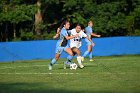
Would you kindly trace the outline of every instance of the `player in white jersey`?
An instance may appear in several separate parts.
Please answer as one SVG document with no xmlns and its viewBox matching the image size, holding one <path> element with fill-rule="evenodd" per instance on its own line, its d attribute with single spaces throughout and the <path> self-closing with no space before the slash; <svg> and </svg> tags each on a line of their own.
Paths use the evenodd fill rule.
<svg viewBox="0 0 140 93">
<path fill-rule="evenodd" d="M 71 36 L 76 36 L 74 35 L 79 34 L 79 36 L 74 38 L 70 39 L 70 47 L 74 54 L 77 54 L 77 60 L 80 68 L 83 68 L 84 67 L 82 63 L 82 58 L 80 54 L 80 50 L 79 49 L 82 44 L 82 39 L 83 37 L 88 39 L 91 43 L 93 46 L 94 44 L 90 38 L 81 30 L 81 28 L 80 24 L 78 24 L 77 23 L 76 28 L 73 29 L 69 31 L 69 32 Z M 66 69 L 67 65 L 70 65 L 71 61 L 72 60 L 66 60 L 68 61 L 64 62 L 64 69 Z"/>
</svg>

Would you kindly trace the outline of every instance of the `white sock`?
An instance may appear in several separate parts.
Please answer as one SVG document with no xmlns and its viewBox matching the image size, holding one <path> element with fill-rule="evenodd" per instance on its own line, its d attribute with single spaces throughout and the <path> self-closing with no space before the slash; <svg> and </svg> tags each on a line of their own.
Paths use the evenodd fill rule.
<svg viewBox="0 0 140 93">
<path fill-rule="evenodd" d="M 82 60 L 81 56 L 77 56 L 77 60 L 79 65 L 82 65 L 81 60 Z"/>
</svg>

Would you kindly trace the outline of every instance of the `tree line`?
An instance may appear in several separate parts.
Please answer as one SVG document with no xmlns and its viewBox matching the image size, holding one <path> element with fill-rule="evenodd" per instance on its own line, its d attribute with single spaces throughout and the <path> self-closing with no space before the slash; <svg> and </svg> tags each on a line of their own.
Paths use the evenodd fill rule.
<svg viewBox="0 0 140 93">
<path fill-rule="evenodd" d="M 140 34 L 140 0 L 0 0 L 0 41 L 20 41 L 33 40 L 37 40 L 52 39 L 52 37 L 56 32 L 56 30 L 64 20 L 68 19 L 71 23 L 71 28 L 73 28 L 75 23 L 80 23 L 83 27 L 83 28 L 87 26 L 87 22 L 91 19 L 94 23 L 94 27 L 93 28 L 95 33 L 101 34 L 103 37 L 120 36 L 139 36 Z"/>
</svg>

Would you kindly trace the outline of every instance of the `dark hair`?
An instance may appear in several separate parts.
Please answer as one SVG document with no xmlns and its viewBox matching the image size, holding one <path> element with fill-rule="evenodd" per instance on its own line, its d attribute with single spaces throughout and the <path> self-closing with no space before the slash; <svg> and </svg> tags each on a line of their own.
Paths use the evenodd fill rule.
<svg viewBox="0 0 140 93">
<path fill-rule="evenodd" d="M 75 26 L 75 27 L 80 26 L 82 30 L 83 28 L 84 30 L 84 25 L 77 23 Z"/>
<path fill-rule="evenodd" d="M 70 21 L 66 20 L 62 22 L 58 28 L 61 29 L 62 29 L 64 25 L 68 22 Z"/>
<path fill-rule="evenodd" d="M 62 25 L 64 25 L 70 21 L 66 20 L 64 21 L 63 21 Z"/>
<path fill-rule="evenodd" d="M 60 24 L 59 29 L 62 29 L 63 27 L 63 23 L 61 23 L 61 26 Z"/>
<path fill-rule="evenodd" d="M 76 27 L 79 26 L 81 27 L 81 24 L 77 23 L 76 26 Z"/>
</svg>

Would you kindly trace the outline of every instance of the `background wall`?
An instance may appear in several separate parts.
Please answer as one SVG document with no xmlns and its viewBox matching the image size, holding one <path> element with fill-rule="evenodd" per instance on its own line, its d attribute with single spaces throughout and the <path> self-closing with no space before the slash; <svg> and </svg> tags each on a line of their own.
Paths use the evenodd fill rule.
<svg viewBox="0 0 140 93">
<path fill-rule="evenodd" d="M 0 45 L 0 62 L 5 62 L 21 60 L 27 60 L 44 59 L 51 59 L 54 57 L 55 51 L 55 47 L 57 40 L 44 40 L 42 41 L 35 41 L 17 42 L 1 42 Z M 92 51 L 94 56 L 106 56 L 117 55 L 134 54 L 140 54 L 140 37 L 110 37 L 106 38 L 94 38 L 92 39 L 95 44 L 94 48 L 93 46 L 93 51 Z M 83 38 L 82 46 L 80 49 L 82 54 L 86 51 L 87 47 L 85 42 Z M 63 52 L 61 56 L 61 58 L 66 58 L 67 56 L 67 54 Z"/>
</svg>

